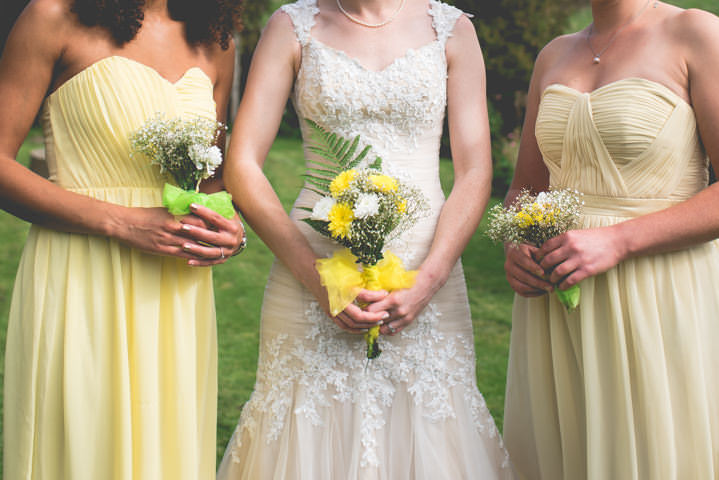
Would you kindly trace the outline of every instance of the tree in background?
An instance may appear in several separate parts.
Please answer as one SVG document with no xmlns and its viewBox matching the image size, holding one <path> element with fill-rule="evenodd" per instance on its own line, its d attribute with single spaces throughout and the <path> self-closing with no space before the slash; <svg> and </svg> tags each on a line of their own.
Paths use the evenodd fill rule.
<svg viewBox="0 0 719 480">
<path fill-rule="evenodd" d="M 488 97 L 494 108 L 501 118 L 501 133 L 506 134 L 521 125 L 524 108 L 524 99 L 528 87 L 535 58 L 543 46 L 552 39 L 565 31 L 568 19 L 578 6 L 586 3 L 580 0 L 453 0 L 453 4 L 464 11 L 474 14 L 473 21 L 484 53 L 487 71 L 487 89 Z"/>
</svg>

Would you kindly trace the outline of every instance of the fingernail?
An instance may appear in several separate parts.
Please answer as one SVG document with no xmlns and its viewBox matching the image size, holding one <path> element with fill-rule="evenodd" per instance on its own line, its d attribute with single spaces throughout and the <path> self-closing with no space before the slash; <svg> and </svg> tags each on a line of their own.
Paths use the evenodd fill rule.
<svg viewBox="0 0 719 480">
<path fill-rule="evenodd" d="M 181 228 L 185 231 L 190 231 L 192 228 L 192 226 L 187 224 L 183 224 Z"/>
<path fill-rule="evenodd" d="M 384 320 L 389 318 L 390 316 L 388 312 L 384 312 L 382 316 L 383 321 Z"/>
<path fill-rule="evenodd" d="M 191 244 L 187 243 L 183 245 L 183 249 L 187 251 L 191 250 Z"/>
<path fill-rule="evenodd" d="M 190 209 L 195 210 L 198 208 L 198 204 L 193 203 L 191 204 L 190 205 Z"/>
<path fill-rule="evenodd" d="M 385 323 L 383 322 L 385 321 L 381 320 L 375 325 L 380 326 L 381 326 Z"/>
</svg>

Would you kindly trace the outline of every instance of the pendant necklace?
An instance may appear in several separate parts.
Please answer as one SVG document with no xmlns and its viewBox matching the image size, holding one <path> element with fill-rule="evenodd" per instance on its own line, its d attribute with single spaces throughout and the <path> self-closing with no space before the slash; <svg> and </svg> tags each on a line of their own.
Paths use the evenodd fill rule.
<svg viewBox="0 0 719 480">
<path fill-rule="evenodd" d="M 370 28 L 378 28 L 383 26 L 389 23 L 395 19 L 402 9 L 405 3 L 405 0 L 400 0 L 400 3 L 396 11 L 389 17 L 383 21 L 378 23 L 371 23 L 365 22 L 353 16 L 343 8 L 340 0 L 336 0 L 336 3 L 341 13 L 351 21 L 359 25 Z"/>
<path fill-rule="evenodd" d="M 648 0 L 646 4 L 636 13 L 632 16 L 612 34 L 606 45 L 598 52 L 595 51 L 591 42 L 591 37 L 593 33 L 593 22 L 590 26 L 586 37 L 588 45 L 593 55 L 593 62 L 595 65 L 600 63 L 601 57 L 612 44 L 620 32 L 640 17 L 652 1 L 653 0 Z M 657 8 L 658 1 L 654 0 L 653 8 Z"/>
</svg>

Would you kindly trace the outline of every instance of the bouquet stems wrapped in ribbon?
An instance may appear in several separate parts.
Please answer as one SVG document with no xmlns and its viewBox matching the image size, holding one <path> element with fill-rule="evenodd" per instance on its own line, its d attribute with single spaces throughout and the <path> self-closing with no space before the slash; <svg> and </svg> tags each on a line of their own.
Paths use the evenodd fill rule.
<svg viewBox="0 0 719 480">
<path fill-rule="evenodd" d="M 133 153 L 140 153 L 149 158 L 152 164 L 159 165 L 161 173 L 169 173 L 178 185 L 165 184 L 162 197 L 163 204 L 172 215 L 185 215 L 190 213 L 190 205 L 194 203 L 205 206 L 227 218 L 232 218 L 235 214 L 230 194 L 224 191 L 211 194 L 198 192 L 201 181 L 212 176 L 217 168 L 222 162 L 222 153 L 216 145 L 221 132 L 225 130 L 225 126 L 219 122 L 199 117 L 192 120 L 185 120 L 178 118 L 167 120 L 160 113 L 146 122 L 130 138 Z"/>
<path fill-rule="evenodd" d="M 504 208 L 500 205 L 496 205 L 490 211 L 490 223 L 487 234 L 493 241 L 505 243 L 509 242 L 514 246 L 524 243 L 539 247 L 546 241 L 576 227 L 579 219 L 583 203 L 579 192 L 568 190 L 557 190 L 551 189 L 535 196 L 526 190 L 522 190 L 511 206 Z M 577 308 L 580 300 L 580 285 L 575 285 L 565 290 L 554 289 L 557 297 L 569 312 Z"/>
<path fill-rule="evenodd" d="M 308 149 L 317 155 L 306 176 L 310 189 L 321 196 L 312 208 L 303 208 L 312 214 L 303 220 L 319 233 L 336 241 L 347 248 L 335 253 L 332 258 L 317 260 L 317 267 L 323 285 L 328 289 L 331 315 L 337 315 L 355 300 L 360 290 L 393 290 L 412 287 L 417 272 L 404 270 L 400 260 L 390 252 L 383 250 L 387 242 L 412 227 L 427 210 L 427 201 L 419 190 L 383 173 L 379 156 L 365 167 L 365 160 L 371 148 L 367 146 L 357 155 L 359 136 L 350 141 L 326 130 L 311 120 L 305 120 L 312 130 L 314 143 Z M 381 352 L 378 343 L 379 325 L 365 333 L 368 359 L 376 358 Z"/>
</svg>

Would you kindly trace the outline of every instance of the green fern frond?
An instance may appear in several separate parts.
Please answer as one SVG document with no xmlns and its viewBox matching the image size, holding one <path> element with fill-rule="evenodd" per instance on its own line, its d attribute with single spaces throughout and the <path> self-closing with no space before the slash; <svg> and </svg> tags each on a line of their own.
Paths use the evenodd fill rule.
<svg viewBox="0 0 719 480">
<path fill-rule="evenodd" d="M 356 156 L 354 156 L 358 146 L 360 138 L 359 134 L 350 141 L 334 133 L 330 132 L 310 119 L 304 119 L 311 130 L 311 137 L 313 144 L 308 147 L 308 150 L 318 155 L 321 159 L 339 167 L 340 171 L 357 167 L 367 156 L 372 146 L 367 146 Z"/>
</svg>

